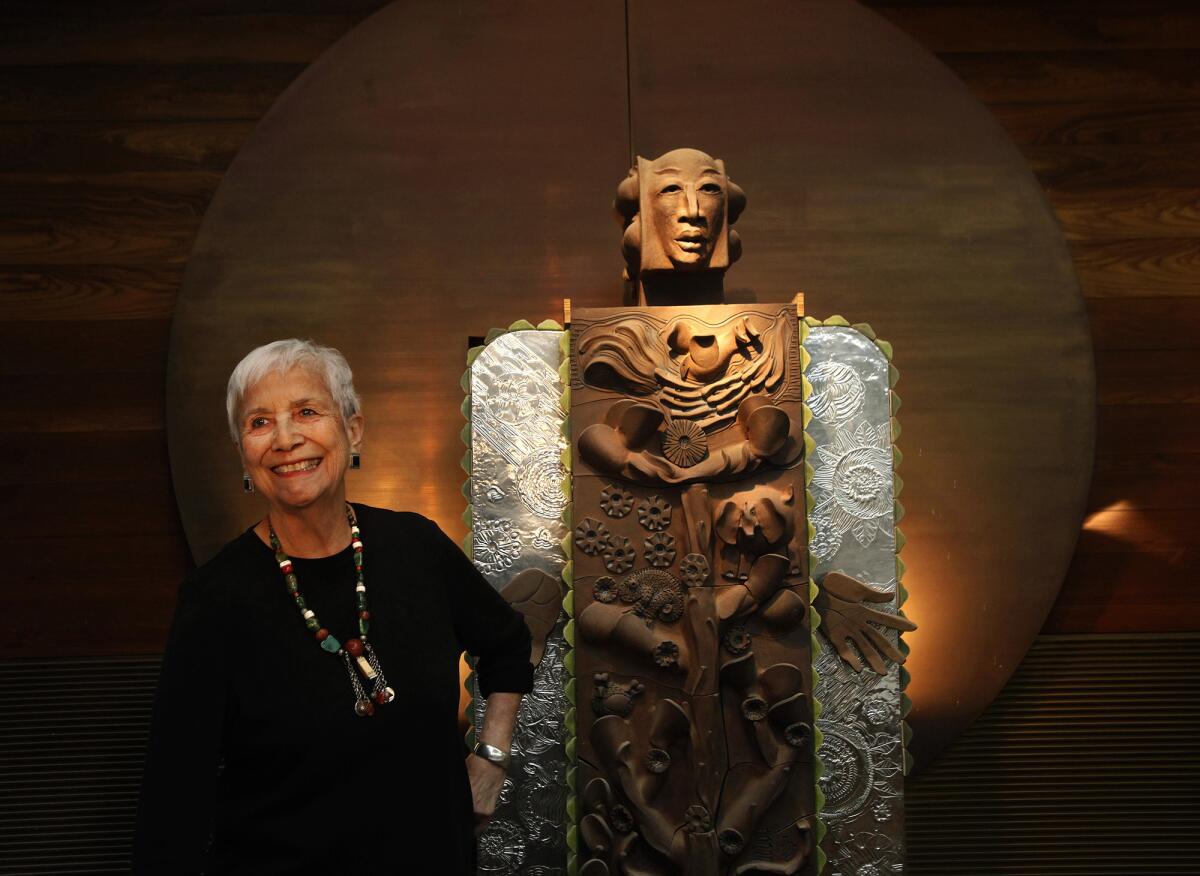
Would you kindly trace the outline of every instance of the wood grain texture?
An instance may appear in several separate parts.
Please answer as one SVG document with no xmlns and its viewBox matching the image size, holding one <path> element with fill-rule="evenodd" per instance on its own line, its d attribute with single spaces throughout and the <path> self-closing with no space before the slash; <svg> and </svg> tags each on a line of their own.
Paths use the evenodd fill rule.
<svg viewBox="0 0 1200 876">
<path fill-rule="evenodd" d="M 0 167 L 8 174 L 70 174 L 137 173 L 186 170 L 224 171 L 252 129 L 253 121 L 206 120 L 174 122 L 121 122 L 117 121 L 17 123 L 0 124 Z"/>
<path fill-rule="evenodd" d="M 77 322 L 91 320 L 114 321 L 156 319 L 168 319 L 172 313 L 183 270 L 182 263 L 174 262 L 166 264 L 81 264 L 24 266 L 10 265 L 0 267 L 0 305 L 6 320 L 15 323 L 30 321 L 68 321 Z"/>
<path fill-rule="evenodd" d="M 1096 355 L 1097 381 L 1100 388 L 1098 400 L 1099 405 L 1150 404 L 1168 405 L 1200 405 L 1200 349 L 1180 350 L 1157 350 L 1098 351 Z"/>
<path fill-rule="evenodd" d="M 101 535 L 58 536 L 37 541 L 38 551 L 31 550 L 29 538 L 1 538 L 0 550 L 13 559 L 6 577 L 7 610 L 0 618 L 0 633 L 8 642 L 6 657 L 58 657 L 161 653 L 165 632 L 164 619 L 169 621 L 180 582 L 190 566 L 186 542 L 181 538 L 108 533 Z M 54 618 L 53 639 L 46 639 L 46 619 Z M 47 558 L 54 568 L 51 574 L 46 571 Z"/>
<path fill-rule="evenodd" d="M 1200 347 L 1200 296 L 1188 297 L 1090 298 L 1086 300 L 1095 350 L 1158 350 L 1195 349 Z"/>
<path fill-rule="evenodd" d="M 137 173 L 87 176 L 78 174 L 28 175 L 0 174 L 0 264 L 142 263 L 186 261 L 200 219 L 219 181 L 219 175 L 209 172 L 179 172 L 148 175 Z"/>
<path fill-rule="evenodd" d="M 1097 450 L 1103 452 L 1150 453 L 1188 453 L 1200 448 L 1200 405 L 1127 404 L 1102 406 L 1097 409 Z"/>
<path fill-rule="evenodd" d="M 1200 238 L 1200 190 L 1192 187 L 1167 187 L 1131 186 L 1127 188 L 1105 188 L 1086 191 L 1065 191 L 1048 187 L 1047 196 L 1068 239 L 1074 241 L 1173 238 Z"/>
<path fill-rule="evenodd" d="M 323 48 L 383 3 L 379 0 L 119 0 L 98 16 L 95 3 L 10 0 L 0 11 L 0 245 L 0 388 L 7 412 L 0 427 L 0 483 L 22 485 L 24 514 L 56 505 L 60 483 L 122 484 L 144 477 L 161 486 L 166 475 L 162 359 L 182 272 L 212 191 L 266 109 Z M 1192 2 L 869 3 L 871 7 L 950 63 L 1021 147 L 1067 232 L 1086 301 L 1099 374 L 1099 449 L 1089 511 L 1118 504 L 1168 515 L 1194 508 L 1200 485 L 1195 461 L 1200 442 L 1192 353 L 1200 348 L 1200 289 L 1194 192 L 1200 185 L 1200 101 L 1187 53 L 1200 47 L 1200 12 Z M 125 541 L 84 542 L 45 532 L 44 547 L 81 575 L 100 576 L 111 598 L 88 604 L 98 621 L 48 639 L 39 618 L 49 605 L 33 571 L 5 578 L 6 654 L 57 653 L 68 637 L 86 654 L 158 649 L 174 584 L 185 567 L 182 530 L 141 538 L 131 519 Z M 1158 535 L 1130 522 L 1130 531 L 1152 539 L 1153 549 L 1126 539 L 1100 548 L 1099 535 L 1084 538 L 1046 628 L 1073 631 L 1197 627 L 1184 609 L 1197 603 L 1198 537 L 1176 527 Z M 484 314 L 455 305 L 449 309 L 467 334 L 484 332 L 512 308 Z M 163 610 L 134 631 L 124 622 L 129 599 L 138 604 L 155 587 Z M 547 264 L 552 278 L 539 293 L 538 315 L 555 315 L 556 289 L 572 272 Z M 84 531 L 98 510 L 84 501 L 75 520 L 56 517 L 70 531 Z M 139 551 L 170 559 L 131 577 L 129 559 Z M 451 477 L 453 464 L 437 458 L 433 477 Z M 1140 594 L 1146 608 L 1134 622 L 1128 611 Z M 386 369 L 385 379 L 401 379 L 405 363 Z M 1108 593 L 1122 610 L 1104 610 Z"/>
<path fill-rule="evenodd" d="M 16 485 L 39 487 L 45 492 L 54 492 L 60 484 L 104 482 L 128 483 L 140 478 L 163 481 L 167 466 L 166 434 L 161 430 L 143 430 L 123 431 L 109 429 L 95 432 L 0 432 L 0 485 L 7 487 Z M 46 532 L 42 537 L 52 537 L 53 533 Z M 44 496 L 33 504 L 44 502 Z"/>
<path fill-rule="evenodd" d="M 1200 13 L 1189 0 L 1149 0 L 1145 2 L 1081 0 L 1050 2 L 983 2 L 973 3 L 901 2 L 871 2 L 867 4 L 909 33 L 929 50 L 938 53 L 1004 53 L 1014 67 L 1019 59 L 1012 56 L 1047 51 L 1078 52 L 1191 49 L 1200 48 Z"/>
<path fill-rule="evenodd" d="M 1191 586 L 1200 576 L 1200 548 L 1174 545 L 1164 550 L 1126 544 L 1125 550 L 1077 551 L 1064 582 L 1060 599 L 1053 608 L 1045 626 L 1046 633 L 1122 633 L 1142 631 L 1167 632 L 1194 632 L 1200 624 L 1200 616 Z"/>
<path fill-rule="evenodd" d="M 1039 103 L 994 103 L 987 106 L 1017 145 L 1045 145 L 1078 146 L 1113 145 L 1129 146 L 1164 145 L 1194 149 L 1200 142 L 1200 101 L 1158 103 L 1154 101 L 1098 100 L 1083 102 Z"/>
<path fill-rule="evenodd" d="M 1197 278 L 1200 271 L 1200 239 L 1151 237 L 1139 239 L 1115 239 L 1089 238 L 1085 241 L 1071 241 L 1070 249 L 1085 298 L 1108 298 L 1129 299 L 1143 297 L 1177 296 L 1186 297 L 1200 296 L 1200 283 Z"/>
<path fill-rule="evenodd" d="M 31 442 L 36 442 L 42 432 L 88 432 L 161 430 L 165 428 L 162 373 L 94 375 L 88 371 L 86 354 L 75 358 L 75 373 L 64 374 L 0 376 L 0 397 L 5 400 L 6 416 L 0 420 L 0 433 L 28 435 Z M 55 501 L 52 489 L 48 489 L 43 501 L 49 503 Z M 136 527 L 135 521 L 129 521 L 130 530 Z M 121 608 L 114 602 L 113 611 L 118 612 Z M 28 634 L 34 635 L 32 625 Z"/>
<path fill-rule="evenodd" d="M 308 64 L 361 18 L 353 13 L 308 13 L 295 9 L 270 13 L 180 16 L 175 18 L 149 17 L 67 16 L 48 18 L 19 18 L 0 29 L 0 66 L 104 65 L 241 63 L 250 64 Z"/>
<path fill-rule="evenodd" d="M 986 104 L 1035 104 L 1104 101 L 1152 101 L 1158 104 L 1200 100 L 1200 65 L 1195 64 L 1196 48 L 1125 51 L 1026 52 L 1021 55 L 1021 64 L 1015 65 L 1008 53 L 940 53 L 939 58 Z"/>
<path fill-rule="evenodd" d="M 1071 194 L 1133 189 L 1200 189 L 1200 146 L 1189 147 L 1155 144 L 1085 144 L 1081 145 L 1026 145 L 1022 150 L 1039 180 L 1050 192 Z"/>
<path fill-rule="evenodd" d="M 1176 510 L 1184 516 L 1194 516 L 1192 509 L 1200 509 L 1200 452 L 1132 452 L 1120 450 L 1103 450 L 1096 455 L 1093 483 L 1088 502 L 1089 513 L 1110 509 Z"/>
<path fill-rule="evenodd" d="M 80 377 L 80 360 L 87 362 L 86 374 L 92 384 L 104 376 L 161 375 L 167 355 L 167 329 L 170 323 L 164 319 L 122 319 L 111 324 L 65 320 L 0 323 L 0 345 L 8 354 L 0 365 L 0 376 L 46 377 L 51 376 Z"/>
<path fill-rule="evenodd" d="M 0 68 L 0 122 L 33 123 L 51 121 L 93 122 L 111 121 L 256 120 L 263 115 L 283 89 L 303 71 L 305 64 L 257 64 L 149 65 L 12 66 Z"/>
</svg>

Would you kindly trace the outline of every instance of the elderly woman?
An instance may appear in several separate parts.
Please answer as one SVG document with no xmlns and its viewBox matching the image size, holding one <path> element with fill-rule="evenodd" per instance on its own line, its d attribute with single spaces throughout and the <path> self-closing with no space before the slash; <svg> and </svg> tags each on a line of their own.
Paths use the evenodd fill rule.
<svg viewBox="0 0 1200 876">
<path fill-rule="evenodd" d="M 244 487 L 266 501 L 266 515 L 193 573 L 182 585 L 158 689 L 135 843 L 137 873 L 404 873 L 475 874 L 473 824 L 491 815 L 502 782 L 520 694 L 531 690 L 530 639 L 524 623 L 434 523 L 417 514 L 346 503 L 346 471 L 356 465 L 365 424 L 349 366 L 339 351 L 291 338 L 252 350 L 233 370 L 226 395 L 229 426 L 244 469 Z M 477 656 L 477 679 L 489 709 L 475 752 L 467 755 L 457 728 L 458 658 L 463 649 Z"/>
</svg>

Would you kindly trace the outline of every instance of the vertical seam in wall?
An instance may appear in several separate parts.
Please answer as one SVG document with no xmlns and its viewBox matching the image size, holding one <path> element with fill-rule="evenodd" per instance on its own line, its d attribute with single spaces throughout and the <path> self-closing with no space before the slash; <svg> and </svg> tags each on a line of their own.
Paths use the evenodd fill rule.
<svg viewBox="0 0 1200 876">
<path fill-rule="evenodd" d="M 630 35 L 630 10 L 629 5 L 632 0 L 625 0 L 624 5 L 625 40 L 625 65 L 626 87 L 628 148 L 630 164 L 632 167 L 636 161 L 636 156 L 634 148 L 634 139 L 632 105 L 631 62 Z"/>
</svg>

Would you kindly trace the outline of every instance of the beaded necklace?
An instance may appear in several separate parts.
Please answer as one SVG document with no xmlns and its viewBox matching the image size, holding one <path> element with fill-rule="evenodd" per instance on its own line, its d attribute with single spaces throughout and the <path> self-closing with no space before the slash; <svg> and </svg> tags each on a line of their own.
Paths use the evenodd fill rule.
<svg viewBox="0 0 1200 876">
<path fill-rule="evenodd" d="M 292 561 L 283 550 L 268 515 L 267 520 L 270 540 L 277 561 L 283 574 L 288 592 L 292 595 L 308 630 L 312 632 L 322 649 L 341 658 L 349 676 L 356 699 L 354 709 L 356 714 L 363 717 L 374 715 L 376 704 L 382 705 L 392 701 L 395 695 L 393 689 L 388 686 L 381 665 L 367 638 L 371 619 L 368 607 L 363 572 L 363 544 L 353 508 L 347 503 L 346 512 L 351 531 L 356 580 L 356 601 L 358 613 L 359 638 L 349 638 L 344 644 L 321 625 L 315 613 L 309 608 L 300 592 Z M 365 692 L 360 676 L 373 684 L 369 697 Z"/>
</svg>

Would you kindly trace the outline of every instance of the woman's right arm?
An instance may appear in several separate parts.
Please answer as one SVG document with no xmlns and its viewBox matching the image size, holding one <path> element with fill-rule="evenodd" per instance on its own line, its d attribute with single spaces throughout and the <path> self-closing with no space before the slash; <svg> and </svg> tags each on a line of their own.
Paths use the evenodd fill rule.
<svg viewBox="0 0 1200 876">
<path fill-rule="evenodd" d="M 155 700 L 134 843 L 134 872 L 140 874 L 199 874 L 205 869 L 217 793 L 219 764 L 231 659 L 225 640 L 228 624 L 213 591 L 215 582 L 202 580 L 205 576 L 193 574 L 182 585 L 165 652 Z"/>
</svg>

